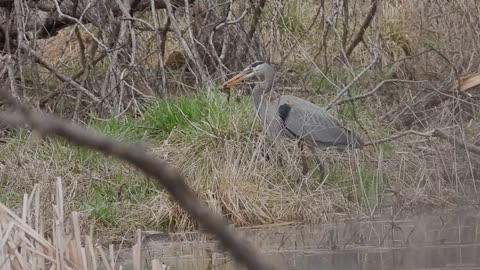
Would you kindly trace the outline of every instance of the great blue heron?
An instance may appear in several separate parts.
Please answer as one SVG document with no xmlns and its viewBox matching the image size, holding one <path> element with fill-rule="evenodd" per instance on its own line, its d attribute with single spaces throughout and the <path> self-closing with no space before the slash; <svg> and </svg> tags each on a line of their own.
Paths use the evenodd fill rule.
<svg viewBox="0 0 480 270">
<path fill-rule="evenodd" d="M 229 89 L 235 85 L 246 79 L 256 77 L 263 80 L 256 85 L 253 90 L 253 99 L 257 112 L 257 114 L 267 132 L 271 136 L 282 136 L 292 139 L 296 139 L 312 147 L 325 148 L 332 147 L 340 150 L 350 148 L 361 148 L 363 144 L 360 138 L 355 134 L 341 125 L 338 120 L 324 109 L 306 100 L 290 95 L 282 95 L 271 103 L 267 101 L 265 95 L 272 90 L 275 77 L 275 68 L 269 63 L 262 61 L 255 61 L 242 71 L 224 84 L 224 88 Z"/>
</svg>

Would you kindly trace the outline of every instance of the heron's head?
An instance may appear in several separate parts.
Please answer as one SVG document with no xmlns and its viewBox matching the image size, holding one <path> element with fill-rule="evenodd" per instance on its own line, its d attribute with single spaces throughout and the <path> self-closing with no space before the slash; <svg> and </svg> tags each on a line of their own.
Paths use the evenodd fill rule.
<svg viewBox="0 0 480 270">
<path fill-rule="evenodd" d="M 243 81 L 250 78 L 255 77 L 260 78 L 263 80 L 273 79 L 274 69 L 272 65 L 267 62 L 261 61 L 255 61 L 239 73 L 226 82 L 223 86 L 224 89 L 229 89 Z"/>
</svg>

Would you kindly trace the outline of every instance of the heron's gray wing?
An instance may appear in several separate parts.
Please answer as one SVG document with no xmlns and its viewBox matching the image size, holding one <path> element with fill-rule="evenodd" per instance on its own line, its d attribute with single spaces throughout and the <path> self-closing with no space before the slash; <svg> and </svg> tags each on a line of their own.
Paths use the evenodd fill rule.
<svg viewBox="0 0 480 270">
<path fill-rule="evenodd" d="M 292 96 L 282 96 L 278 108 L 278 114 L 281 119 L 285 129 L 292 136 L 301 139 L 310 144 L 326 147 L 332 146 L 341 147 L 351 146 L 358 147 L 363 143 L 349 130 L 343 127 L 335 118 L 322 108 L 305 100 Z"/>
</svg>

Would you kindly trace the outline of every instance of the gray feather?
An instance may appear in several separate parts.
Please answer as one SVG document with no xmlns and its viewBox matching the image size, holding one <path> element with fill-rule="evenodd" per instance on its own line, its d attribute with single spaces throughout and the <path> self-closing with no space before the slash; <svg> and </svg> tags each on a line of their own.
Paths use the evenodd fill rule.
<svg viewBox="0 0 480 270">
<path fill-rule="evenodd" d="M 361 147 L 363 143 L 349 130 L 343 127 L 335 118 L 322 108 L 308 101 L 289 95 L 283 95 L 272 103 L 279 109 L 287 103 L 289 109 L 285 119 L 281 119 L 284 127 L 287 131 L 284 135 L 301 139 L 306 143 L 320 147 L 329 147 L 334 146 L 338 148 L 345 148 L 348 146 Z"/>
</svg>

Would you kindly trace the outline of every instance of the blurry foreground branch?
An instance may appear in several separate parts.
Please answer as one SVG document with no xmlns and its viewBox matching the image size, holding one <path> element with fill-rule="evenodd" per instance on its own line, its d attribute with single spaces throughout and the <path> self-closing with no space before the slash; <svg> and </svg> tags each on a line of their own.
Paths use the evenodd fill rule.
<svg viewBox="0 0 480 270">
<path fill-rule="evenodd" d="M 223 246 L 230 250 L 235 258 L 250 269 L 276 269 L 272 265 L 268 264 L 250 244 L 240 238 L 234 230 L 229 227 L 224 219 L 213 213 L 200 201 L 195 193 L 187 184 L 183 176 L 176 170 L 170 167 L 166 163 L 151 155 L 141 148 L 137 146 L 121 143 L 106 136 L 95 134 L 54 116 L 43 115 L 30 111 L 27 107 L 20 103 L 11 95 L 6 87 L 1 87 L 0 92 L 0 97 L 13 107 L 15 111 L 10 113 L 0 112 L 0 124 L 12 127 L 22 127 L 27 126 L 45 136 L 59 136 L 76 145 L 90 148 L 125 161 L 137 168 L 147 175 L 156 180 L 156 184 L 164 186 L 173 197 L 187 212 L 210 232 L 216 235 L 220 240 Z"/>
</svg>

